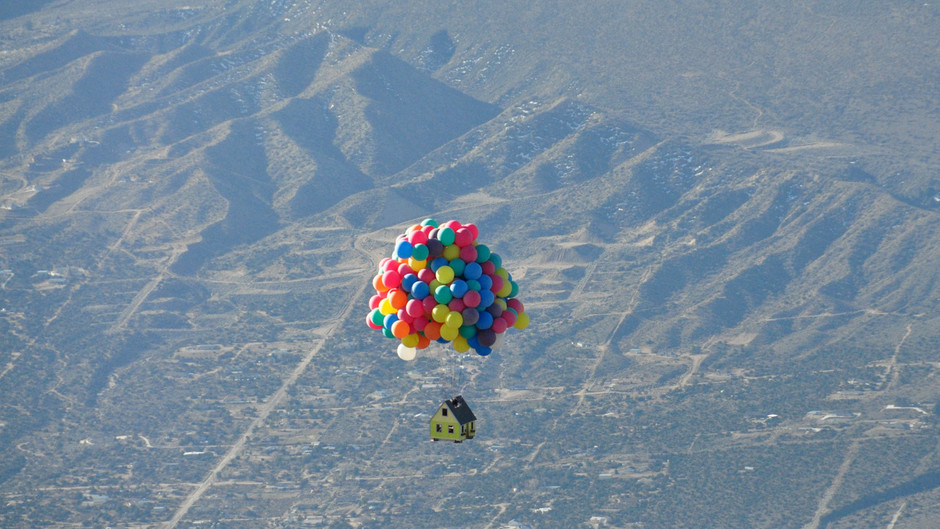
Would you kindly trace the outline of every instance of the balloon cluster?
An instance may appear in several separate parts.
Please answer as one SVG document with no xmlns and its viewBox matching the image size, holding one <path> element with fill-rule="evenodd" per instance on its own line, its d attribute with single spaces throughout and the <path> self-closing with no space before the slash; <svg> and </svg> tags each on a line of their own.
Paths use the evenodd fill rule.
<svg viewBox="0 0 940 529">
<path fill-rule="evenodd" d="M 398 355 L 404 360 L 413 360 L 417 349 L 424 349 L 433 341 L 451 344 L 457 352 L 466 352 L 473 348 L 480 356 L 488 355 L 497 343 L 498 337 L 510 327 L 524 329 L 530 320 L 521 301 L 517 300 L 518 286 L 503 266 L 500 256 L 477 241 L 478 229 L 474 224 L 462 224 L 454 220 L 439 224 L 433 219 L 426 219 L 397 237 L 392 257 L 382 258 L 372 284 L 376 293 L 369 300 L 370 311 L 366 319 L 370 328 L 383 330 L 384 336 L 400 340 Z"/>
</svg>

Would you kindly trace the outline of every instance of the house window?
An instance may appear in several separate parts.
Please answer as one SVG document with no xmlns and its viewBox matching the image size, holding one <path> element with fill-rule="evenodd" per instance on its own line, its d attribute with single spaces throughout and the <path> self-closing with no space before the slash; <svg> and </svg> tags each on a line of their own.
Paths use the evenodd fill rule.
<svg viewBox="0 0 940 529">
<path fill-rule="evenodd" d="M 442 425 L 440 424 L 436 424 L 436 432 L 438 433 L 442 433 Z"/>
<path fill-rule="evenodd" d="M 454 432 L 454 426 L 452 425 L 448 425 L 448 432 L 449 434 L 453 434 Z"/>
<path fill-rule="evenodd" d="M 448 416 L 448 410 L 447 408 L 443 408 L 442 411 L 442 416 Z"/>
</svg>

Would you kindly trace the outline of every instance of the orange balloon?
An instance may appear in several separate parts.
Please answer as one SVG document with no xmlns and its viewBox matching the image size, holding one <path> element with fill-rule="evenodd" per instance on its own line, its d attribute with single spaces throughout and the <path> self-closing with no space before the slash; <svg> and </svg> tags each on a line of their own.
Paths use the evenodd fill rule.
<svg viewBox="0 0 940 529">
<path fill-rule="evenodd" d="M 408 294 L 402 290 L 398 289 L 392 289 L 389 291 L 388 298 L 392 306 L 397 309 L 401 309 L 405 307 L 407 303 L 408 299 Z"/>
<path fill-rule="evenodd" d="M 374 288 L 377 292 L 384 292 L 388 290 L 388 287 L 385 286 L 383 279 L 383 274 L 377 274 L 373 279 L 372 284 Z"/>
<path fill-rule="evenodd" d="M 418 349 L 423 349 L 427 348 L 430 344 L 431 341 L 427 336 L 420 334 L 418 336 L 418 343 L 416 347 Z"/>
<path fill-rule="evenodd" d="M 436 321 L 432 321 L 427 324 L 424 331 L 424 335 L 430 340 L 436 340 L 441 337 L 440 331 L 441 331 L 442 324 Z"/>
<path fill-rule="evenodd" d="M 393 323 L 391 327 L 392 334 L 397 338 L 402 339 L 410 334 L 410 327 L 408 323 L 402 320 L 398 320 Z"/>
</svg>

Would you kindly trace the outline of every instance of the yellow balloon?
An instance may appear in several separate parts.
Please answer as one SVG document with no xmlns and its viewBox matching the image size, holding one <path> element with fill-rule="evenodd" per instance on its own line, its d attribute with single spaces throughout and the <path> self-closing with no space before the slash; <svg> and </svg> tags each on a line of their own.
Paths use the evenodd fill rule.
<svg viewBox="0 0 940 529">
<path fill-rule="evenodd" d="M 433 320 L 439 323 L 444 323 L 447 317 L 451 312 L 447 305 L 441 304 L 437 304 L 432 310 L 431 314 Z"/>
<path fill-rule="evenodd" d="M 452 282 L 454 278 L 454 270 L 449 266 L 445 265 L 438 268 L 436 272 L 436 279 L 442 284 L 448 284 Z"/>
<path fill-rule="evenodd" d="M 379 305 L 379 309 L 382 315 L 386 315 L 390 314 L 397 313 L 397 309 L 392 306 L 391 301 L 387 298 L 383 298 Z"/>
<path fill-rule="evenodd" d="M 418 345 L 419 339 L 418 334 L 414 333 L 407 335 L 401 339 L 401 343 L 410 348 L 414 348 Z"/>
<path fill-rule="evenodd" d="M 450 311 L 446 317 L 443 323 L 447 326 L 451 327 L 458 328 L 463 324 L 463 318 L 461 313 L 456 311 Z"/>
<path fill-rule="evenodd" d="M 460 256 L 460 248 L 456 244 L 452 244 L 445 247 L 442 254 L 448 261 L 452 261 Z"/>
<path fill-rule="evenodd" d="M 411 267 L 413 271 L 417 272 L 425 268 L 427 264 L 427 259 L 421 260 L 417 260 L 413 258 L 409 258 L 408 261 L 409 266 Z"/>
<path fill-rule="evenodd" d="M 470 346 L 466 338 L 458 335 L 457 337 L 453 339 L 453 346 L 455 350 L 459 353 L 464 353 L 470 350 Z"/>
<path fill-rule="evenodd" d="M 496 269 L 495 273 L 501 277 L 505 280 L 508 280 L 509 276 L 508 272 L 505 268 L 499 267 L 501 268 Z"/>
<path fill-rule="evenodd" d="M 505 281 L 500 289 L 496 293 L 496 295 L 503 298 L 509 295 L 512 291 L 512 284 L 507 281 Z"/>
<path fill-rule="evenodd" d="M 440 330 L 441 337 L 448 341 L 452 341 L 459 336 L 459 331 L 457 328 L 451 327 L 447 325 L 443 325 Z"/>
<path fill-rule="evenodd" d="M 436 279 L 433 279 L 428 283 L 430 292 L 433 294 L 437 288 L 437 287 L 441 285 L 442 283 Z"/>
<path fill-rule="evenodd" d="M 518 315 L 516 320 L 513 326 L 518 329 L 524 329 L 528 326 L 530 322 L 530 318 L 528 312 L 523 312 Z"/>
</svg>

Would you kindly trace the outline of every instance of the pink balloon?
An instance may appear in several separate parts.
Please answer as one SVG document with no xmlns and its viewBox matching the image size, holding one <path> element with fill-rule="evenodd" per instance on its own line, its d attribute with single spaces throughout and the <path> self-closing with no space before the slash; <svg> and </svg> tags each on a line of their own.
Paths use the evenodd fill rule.
<svg viewBox="0 0 940 529">
<path fill-rule="evenodd" d="M 422 304 L 424 308 L 425 314 L 430 314 L 433 309 L 438 303 L 436 299 L 435 299 L 433 295 L 429 295 L 422 300 Z"/>
<path fill-rule="evenodd" d="M 496 333 L 499 334 L 503 333 L 508 327 L 508 322 L 504 318 L 500 317 L 494 319 L 492 324 L 490 328 Z"/>
<path fill-rule="evenodd" d="M 471 231 L 464 227 L 455 230 L 455 244 L 461 248 L 471 244 L 473 240 L 473 236 Z"/>
<path fill-rule="evenodd" d="M 470 224 L 465 224 L 464 227 L 471 231 L 472 236 L 472 240 L 476 240 L 479 235 L 479 231 L 477 226 L 475 224 L 469 223 Z"/>
<path fill-rule="evenodd" d="M 378 307 L 384 297 L 378 294 L 374 294 L 376 295 L 371 296 L 369 302 L 369 307 L 370 309 L 374 309 Z"/>
<path fill-rule="evenodd" d="M 430 267 L 426 267 L 417 272 L 417 276 L 419 280 L 430 284 L 430 282 L 436 279 L 436 275 L 434 271 Z"/>
<path fill-rule="evenodd" d="M 383 275 L 383 284 L 389 289 L 398 287 L 400 285 L 402 277 L 397 270 L 387 270 Z"/>
<path fill-rule="evenodd" d="M 511 298 L 506 301 L 508 307 L 514 309 L 518 315 L 524 312 L 524 307 L 522 302 L 517 298 Z"/>
<path fill-rule="evenodd" d="M 462 300 L 466 308 L 467 307 L 475 308 L 480 304 L 481 300 L 481 296 L 479 292 L 472 290 L 468 290 L 464 295 Z"/>
<path fill-rule="evenodd" d="M 513 326 L 517 318 L 517 313 L 513 310 L 506 310 L 501 314 L 499 319 L 504 320 L 509 327 Z"/>
<path fill-rule="evenodd" d="M 495 274 L 491 276 L 493 285 L 490 290 L 495 293 L 499 291 L 504 285 L 504 281 L 502 277 Z"/>
<path fill-rule="evenodd" d="M 409 242 L 413 245 L 421 244 L 425 244 L 428 240 L 426 231 L 417 230 L 410 233 L 408 238 Z"/>
<path fill-rule="evenodd" d="M 397 271 L 402 278 L 406 275 L 414 272 L 413 270 L 408 262 L 404 262 L 399 264 Z"/>
<path fill-rule="evenodd" d="M 405 311 L 413 318 L 417 318 L 424 315 L 425 311 L 424 306 L 421 300 L 415 299 L 411 299 L 407 302 Z"/>
<path fill-rule="evenodd" d="M 468 244 L 460 249 L 460 259 L 467 263 L 474 262 L 478 256 L 478 252 L 475 246 Z"/>
<path fill-rule="evenodd" d="M 495 274 L 496 268 L 495 263 L 489 260 L 488 260 L 481 264 L 481 267 L 484 274 L 491 275 Z"/>
<path fill-rule="evenodd" d="M 410 324 L 411 324 L 414 319 L 414 317 L 408 314 L 406 310 L 407 309 L 399 309 L 397 313 L 399 320 L 404 321 Z"/>
<path fill-rule="evenodd" d="M 448 304 L 448 308 L 452 311 L 460 312 L 466 307 L 462 299 L 463 298 L 453 298 Z"/>
<path fill-rule="evenodd" d="M 397 271 L 398 268 L 400 263 L 397 260 L 393 259 L 388 259 L 385 264 L 384 269 L 386 271 L 393 271 L 391 270 Z"/>
<path fill-rule="evenodd" d="M 423 332 L 428 324 L 429 320 L 423 317 L 415 318 L 411 325 L 413 330 L 416 332 Z"/>
</svg>

